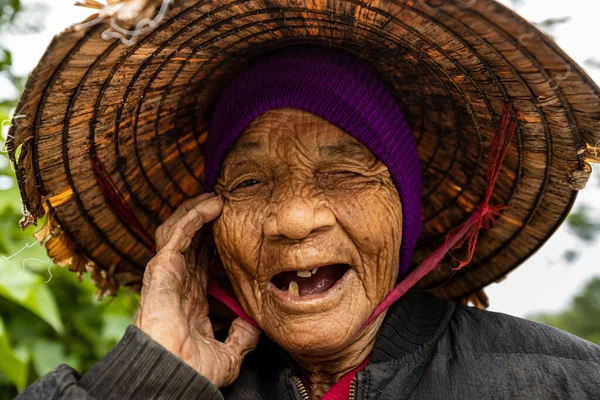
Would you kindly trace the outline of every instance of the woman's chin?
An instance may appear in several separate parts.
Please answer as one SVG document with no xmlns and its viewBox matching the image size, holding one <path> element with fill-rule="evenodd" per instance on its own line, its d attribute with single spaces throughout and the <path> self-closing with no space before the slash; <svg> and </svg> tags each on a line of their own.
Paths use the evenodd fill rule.
<svg viewBox="0 0 600 400">
<path fill-rule="evenodd" d="M 325 321 L 320 318 L 312 318 L 308 316 L 292 323 L 279 326 L 272 330 L 267 328 L 265 332 L 271 339 L 292 355 L 308 355 L 321 356 L 335 354 L 348 346 L 359 331 L 361 324 L 351 319 L 343 322 L 338 320 L 334 321 Z"/>
<path fill-rule="evenodd" d="M 364 322 L 370 314 L 370 304 L 358 289 L 355 296 L 349 295 L 344 297 L 342 301 L 329 309 L 300 312 L 290 312 L 286 308 L 268 307 L 267 315 L 263 315 L 261 327 L 266 334 L 283 348 L 293 354 L 310 354 L 319 355 L 334 354 L 349 345 L 359 332 Z"/>
</svg>

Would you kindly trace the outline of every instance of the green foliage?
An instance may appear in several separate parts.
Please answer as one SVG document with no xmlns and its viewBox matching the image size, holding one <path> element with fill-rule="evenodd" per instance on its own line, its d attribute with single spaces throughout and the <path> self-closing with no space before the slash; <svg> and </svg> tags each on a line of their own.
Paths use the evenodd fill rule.
<svg viewBox="0 0 600 400">
<path fill-rule="evenodd" d="M 0 155 L 1 159 L 0 178 L 10 178 L 11 186 L 0 191 L 0 282 L 0 399 L 13 398 L 17 393 L 36 379 L 62 363 L 67 363 L 83 373 L 115 345 L 122 335 L 127 325 L 131 324 L 139 301 L 138 296 L 124 290 L 116 297 L 99 302 L 95 296 L 96 288 L 87 276 L 80 284 L 75 275 L 66 269 L 60 269 L 51 263 L 42 247 L 32 237 L 33 230 L 21 231 L 18 222 L 22 215 L 20 198 L 14 175 L 4 155 Z M 7 116 L 0 111 L 0 119 L 4 120 Z"/>
<path fill-rule="evenodd" d="M 9 188 L 0 191 L 0 282 L 0 399 L 13 398 L 17 393 L 36 379 L 62 363 L 67 363 L 83 373 L 115 345 L 122 335 L 127 325 L 131 324 L 139 301 L 138 296 L 124 290 L 116 297 L 99 302 L 95 296 L 95 287 L 88 276 L 79 284 L 75 275 L 66 269 L 60 269 L 51 263 L 42 247 L 32 237 L 33 230 L 21 231 L 17 222 L 22 216 L 20 198 L 14 175 L 4 155 L 0 155 L 3 159 L 0 177 L 10 177 L 12 184 Z M 0 111 L 0 119 L 6 118 Z"/>
<path fill-rule="evenodd" d="M 570 229 L 577 237 L 585 242 L 594 242 L 600 233 L 600 221 L 592 214 L 592 210 L 587 206 L 583 205 L 569 215 L 567 219 L 567 222 Z"/>
<path fill-rule="evenodd" d="M 87 276 L 79 284 L 75 275 L 66 269 L 60 269 L 51 262 L 42 246 L 32 237 L 34 228 L 22 232 L 18 223 L 22 215 L 22 207 L 14 173 L 5 154 L 0 155 L 0 400 L 11 399 L 36 379 L 64 362 L 84 373 L 115 345 L 122 335 L 127 325 L 132 323 L 139 301 L 138 296 L 123 290 L 117 298 L 98 301 L 95 296 L 96 288 Z M 18 0 L 0 0 L 0 33 L 16 25 L 22 6 Z M 0 77 L 13 84 L 15 93 L 22 91 L 23 77 L 14 76 L 11 71 L 13 55 L 0 44 Z M 0 121 L 8 121 L 17 99 L 3 97 L 0 101 Z M 28 29 L 26 24 L 21 24 L 19 29 Z M 0 139 L 0 145 L 4 150 L 4 143 Z"/>
<path fill-rule="evenodd" d="M 21 6 L 20 0 L 0 0 L 0 25 L 10 25 L 14 23 L 15 19 L 18 14 L 22 9 L 22 4 Z"/>
<path fill-rule="evenodd" d="M 585 245 L 592 245 L 596 243 L 597 239 L 600 235 L 600 216 L 590 207 L 584 204 L 569 214 L 566 222 L 571 233 Z M 564 252 L 563 259 L 568 263 L 573 263 L 579 259 L 581 248 L 576 249 L 570 249 Z M 599 180 L 600 180 L 600 174 L 596 174 Z"/>
<path fill-rule="evenodd" d="M 27 366 L 26 361 L 19 358 L 11 347 L 10 344 L 10 337 L 1 318 L 0 321 L 0 369 L 13 383 L 20 391 L 26 386 L 27 380 Z"/>
<path fill-rule="evenodd" d="M 52 327 L 57 333 L 63 333 L 64 329 L 54 297 L 40 275 L 23 270 L 19 271 L 14 268 L 5 268 L 0 269 L 0 296 L 15 303 L 32 312 Z"/>
<path fill-rule="evenodd" d="M 65 269 L 60 269 L 51 263 L 44 250 L 32 237 L 32 230 L 21 231 L 18 224 L 21 214 L 21 203 L 13 172 L 8 165 L 0 170 L 0 176 L 11 177 L 13 184 L 11 188 L 0 191 L 0 256 L 0 399 L 11 398 L 36 379 L 62 363 L 67 363 L 83 373 L 115 345 L 122 335 L 127 325 L 131 324 L 138 304 L 138 296 L 123 290 L 117 298 L 100 302 L 95 297 L 95 287 L 87 276 L 80 284 L 74 274 Z"/>
<path fill-rule="evenodd" d="M 569 307 L 564 311 L 557 313 L 548 313 L 531 316 L 532 319 L 545 324 L 554 326 L 558 328 L 572 333 L 599 345 L 600 345 L 600 277 L 596 277 L 590 281 L 580 293 L 574 297 Z"/>
</svg>

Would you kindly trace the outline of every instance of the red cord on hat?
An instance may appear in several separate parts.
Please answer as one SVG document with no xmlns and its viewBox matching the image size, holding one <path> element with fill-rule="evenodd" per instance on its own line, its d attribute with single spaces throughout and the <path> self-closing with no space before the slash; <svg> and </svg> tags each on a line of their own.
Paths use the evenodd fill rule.
<svg viewBox="0 0 600 400">
<path fill-rule="evenodd" d="M 127 224 L 147 242 L 146 244 L 151 247 L 152 252 L 156 251 L 153 237 L 146 231 L 131 208 L 128 204 L 123 195 L 112 179 L 110 175 L 101 161 L 96 154 L 92 155 L 91 162 L 100 191 L 103 193 L 108 206 L 115 215 Z"/>
<path fill-rule="evenodd" d="M 487 189 L 482 202 L 464 223 L 449 232 L 443 245 L 438 248 L 432 253 L 391 291 L 362 326 L 367 326 L 384 311 L 392 305 L 420 280 L 430 272 L 436 268 L 450 250 L 462 247 L 464 243 L 468 243 L 467 255 L 456 268 L 458 270 L 469 264 L 472 259 L 476 246 L 478 235 L 481 228 L 489 229 L 499 215 L 508 206 L 502 205 L 489 206 L 489 202 L 504 159 L 517 127 L 516 114 L 512 102 L 508 102 L 504 108 L 499 123 L 497 132 L 490 146 L 487 163 Z M 208 288 L 208 294 L 225 304 L 240 317 L 256 326 L 255 322 L 244 312 L 238 302 L 213 282 Z"/>
<path fill-rule="evenodd" d="M 516 114 L 512 102 L 507 102 L 504 107 L 499 123 L 497 132 L 490 146 L 487 163 L 487 189 L 483 201 L 464 223 L 449 232 L 443 245 L 438 248 L 432 253 L 416 268 L 393 289 L 379 305 L 373 313 L 363 325 L 363 327 L 369 324 L 402 296 L 421 279 L 437 267 L 450 250 L 462 247 L 464 243 L 468 243 L 466 256 L 455 269 L 458 270 L 469 264 L 472 259 L 475 250 L 479 232 L 482 227 L 489 229 L 501 212 L 508 207 L 504 205 L 489 206 L 489 202 L 504 159 L 517 127 Z"/>
<path fill-rule="evenodd" d="M 436 268 L 450 250 L 462 247 L 466 241 L 468 245 L 466 256 L 455 269 L 458 270 L 469 264 L 473 257 L 480 229 L 489 229 L 500 214 L 508 206 L 502 205 L 489 206 L 489 202 L 504 159 L 517 127 L 516 113 L 512 101 L 505 104 L 499 123 L 497 132 L 490 146 L 487 162 L 487 187 L 483 201 L 465 222 L 449 232 L 443 245 L 438 248 L 433 252 L 389 293 L 363 325 L 363 327 L 369 324 L 402 296 L 421 279 Z M 154 240 L 144 229 L 99 159 L 94 155 L 91 161 L 100 188 L 106 199 L 108 206 L 119 218 L 128 223 L 137 232 L 152 245 L 152 251 L 155 251 Z M 207 290 L 208 295 L 222 302 L 237 315 L 254 326 L 259 326 L 244 311 L 238 301 L 231 296 L 214 282 L 209 282 Z"/>
<path fill-rule="evenodd" d="M 207 294 L 216 299 L 228 307 L 232 311 L 241 318 L 254 326 L 259 328 L 258 324 L 249 316 L 245 313 L 243 309 L 239 303 L 235 298 L 231 296 L 214 281 L 209 280 L 207 290 Z"/>
</svg>

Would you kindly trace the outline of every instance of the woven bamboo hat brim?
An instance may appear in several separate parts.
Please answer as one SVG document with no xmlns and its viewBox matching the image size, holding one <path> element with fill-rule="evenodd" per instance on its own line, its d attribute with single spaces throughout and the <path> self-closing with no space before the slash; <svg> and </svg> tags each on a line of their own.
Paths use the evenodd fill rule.
<svg viewBox="0 0 600 400">
<path fill-rule="evenodd" d="M 413 259 L 416 263 L 440 245 L 448 232 L 466 220 L 487 191 L 485 159 L 505 104 L 513 101 L 519 124 L 496 183 L 491 203 L 509 206 L 490 229 L 481 231 L 473 261 L 460 271 L 452 271 L 452 257 L 421 281 L 422 287 L 443 298 L 456 300 L 475 295 L 485 286 L 502 278 L 536 251 L 561 224 L 590 175 L 600 137 L 600 89 L 553 41 L 511 10 L 491 0 L 416 1 L 412 0 L 200 0 L 174 1 L 155 28 L 144 30 L 131 46 L 109 36 L 107 23 L 73 27 L 55 37 L 27 84 L 10 131 L 9 154 L 15 163 L 25 209 L 24 227 L 46 215 L 46 224 L 37 235 L 56 263 L 77 272 L 89 271 L 103 294 L 114 293 L 119 285 L 139 286 L 146 263 L 153 257 L 152 238 L 155 230 L 183 200 L 201 194 L 203 184 L 203 145 L 215 100 L 230 80 L 255 58 L 281 47 L 306 44 L 327 46 L 351 52 L 377 73 L 401 105 L 417 140 L 424 175 L 423 232 Z M 120 193 L 140 225 L 125 222 L 115 214 L 99 184 L 108 182 Z M 154 2 L 149 16 L 157 14 L 161 5 Z"/>
</svg>

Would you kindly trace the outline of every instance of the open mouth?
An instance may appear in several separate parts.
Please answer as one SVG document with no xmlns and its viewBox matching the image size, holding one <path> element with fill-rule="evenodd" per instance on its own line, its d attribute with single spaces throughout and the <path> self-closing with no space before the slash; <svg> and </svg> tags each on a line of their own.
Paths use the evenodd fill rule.
<svg viewBox="0 0 600 400">
<path fill-rule="evenodd" d="M 337 281 L 341 279 L 350 267 L 348 264 L 332 264 L 319 267 L 312 270 L 304 271 L 288 271 L 277 274 L 273 277 L 272 282 L 279 290 L 286 291 L 291 294 L 300 297 L 309 295 L 322 293 L 334 286 Z"/>
</svg>

